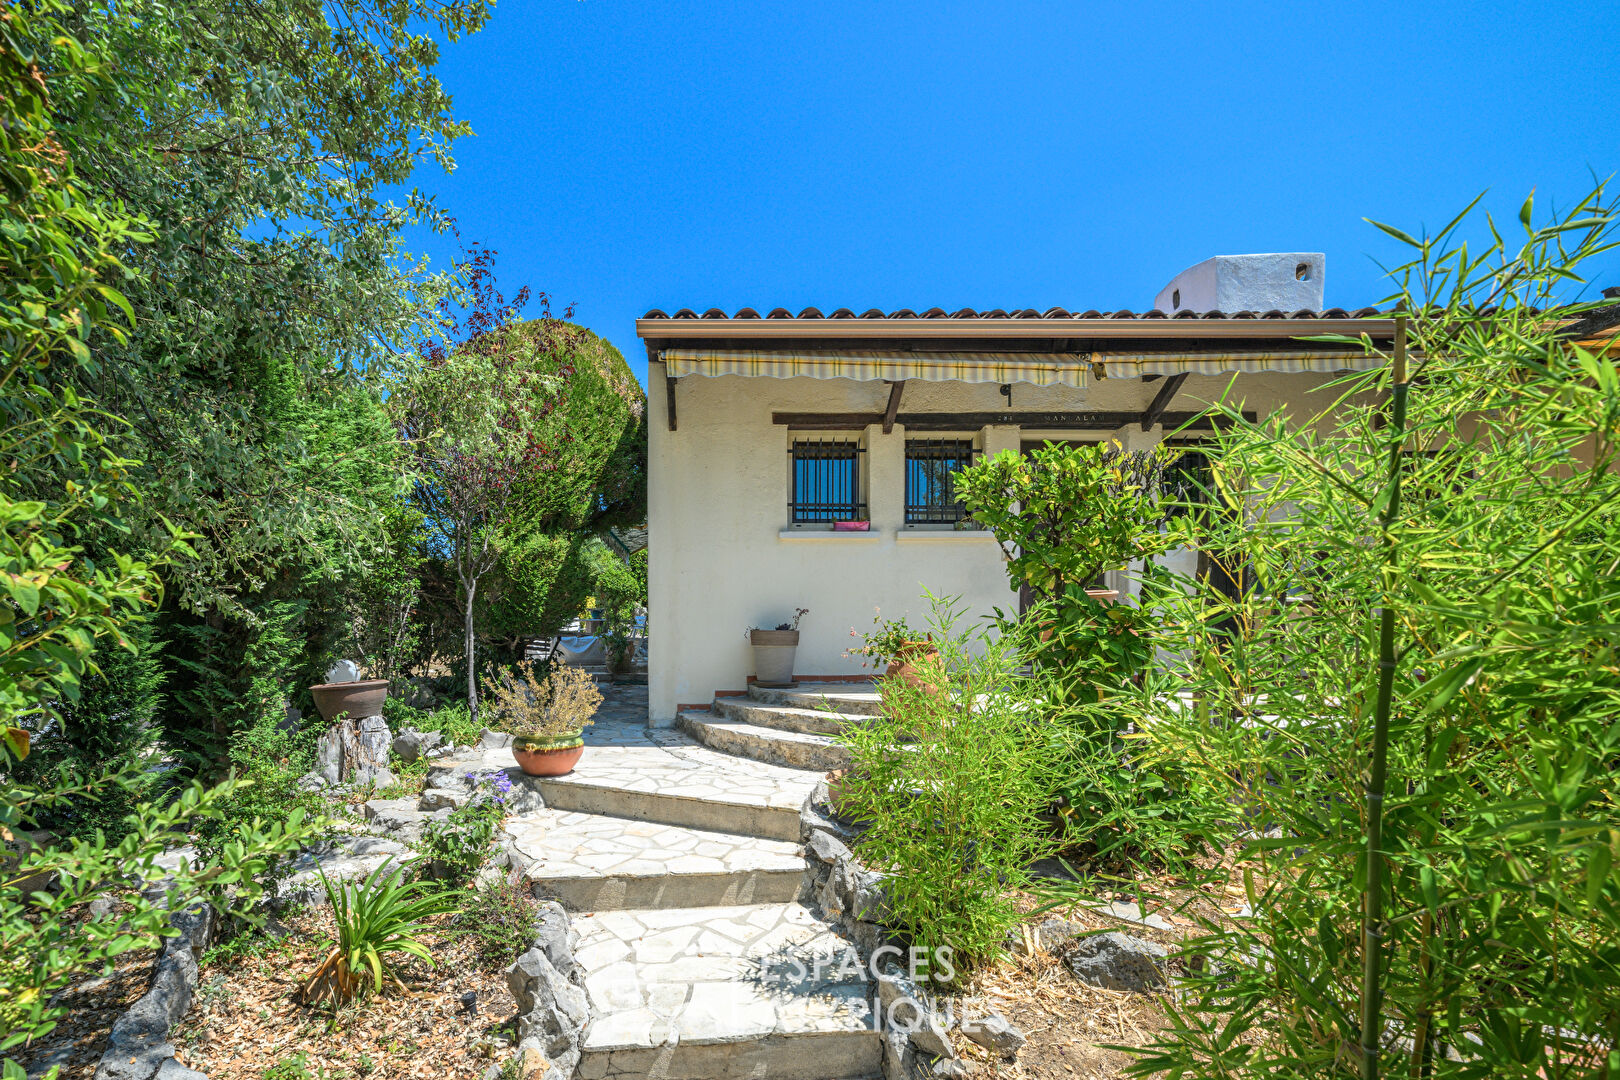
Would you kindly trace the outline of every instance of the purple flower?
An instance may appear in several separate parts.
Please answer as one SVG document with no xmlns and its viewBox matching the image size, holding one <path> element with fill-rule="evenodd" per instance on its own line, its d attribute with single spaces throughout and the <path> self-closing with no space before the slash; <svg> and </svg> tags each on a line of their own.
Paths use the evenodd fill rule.
<svg viewBox="0 0 1620 1080">
<path fill-rule="evenodd" d="M 476 782 L 478 786 L 489 791 L 495 800 L 503 802 L 512 789 L 512 783 L 508 774 L 500 769 L 476 775 Z"/>
</svg>

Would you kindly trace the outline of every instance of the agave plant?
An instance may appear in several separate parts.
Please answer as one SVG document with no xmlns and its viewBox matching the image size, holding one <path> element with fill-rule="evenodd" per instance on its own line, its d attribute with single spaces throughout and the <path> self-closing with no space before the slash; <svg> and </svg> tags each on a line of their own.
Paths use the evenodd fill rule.
<svg viewBox="0 0 1620 1080">
<path fill-rule="evenodd" d="M 341 881 L 336 885 L 320 870 L 321 879 L 333 912 L 338 939 L 330 953 L 312 975 L 300 993 L 304 1001 L 311 1004 L 329 999 L 338 1004 L 350 1000 L 363 989 L 367 972 L 371 975 L 372 989 L 380 992 L 386 977 L 403 990 L 403 983 L 384 966 L 385 954 L 402 953 L 435 963 L 420 938 L 429 917 L 455 911 L 455 894 L 446 892 L 428 892 L 427 882 L 404 883 L 401 868 L 389 861 L 376 868 L 363 881 Z"/>
</svg>

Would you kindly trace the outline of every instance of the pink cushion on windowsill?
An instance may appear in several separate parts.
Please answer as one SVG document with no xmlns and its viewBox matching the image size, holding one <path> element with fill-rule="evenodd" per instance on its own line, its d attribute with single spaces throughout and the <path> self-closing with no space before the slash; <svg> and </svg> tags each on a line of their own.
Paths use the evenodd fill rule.
<svg viewBox="0 0 1620 1080">
<path fill-rule="evenodd" d="M 833 524 L 833 531 L 838 532 L 862 532 L 869 531 L 870 527 L 870 521 L 835 521 Z"/>
</svg>

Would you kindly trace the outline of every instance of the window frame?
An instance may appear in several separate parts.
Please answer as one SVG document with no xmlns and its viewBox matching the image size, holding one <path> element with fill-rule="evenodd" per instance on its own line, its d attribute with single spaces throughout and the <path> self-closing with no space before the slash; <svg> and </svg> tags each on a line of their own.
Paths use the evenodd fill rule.
<svg viewBox="0 0 1620 1080">
<path fill-rule="evenodd" d="M 863 465 L 867 449 L 861 434 L 852 432 L 790 432 L 787 447 L 787 501 L 788 523 L 791 528 L 832 528 L 837 521 L 870 521 Z M 801 462 L 844 462 L 848 462 L 848 499 L 833 498 L 844 484 L 831 468 L 800 470 Z M 800 499 L 801 488 L 813 488 L 820 485 L 820 500 L 809 497 L 816 492 L 805 490 L 806 498 Z"/>
<path fill-rule="evenodd" d="M 955 498 L 954 483 L 950 479 L 957 471 L 972 464 L 982 453 L 977 437 L 947 434 L 929 438 L 906 436 L 902 452 L 903 470 L 903 526 L 908 529 L 919 528 L 957 529 L 969 516 L 966 507 Z M 958 465 L 942 474 L 948 488 L 947 499 L 915 502 L 913 496 L 914 462 L 928 460 L 960 461 Z M 958 456 L 913 456 L 913 447 L 928 449 L 966 451 Z M 923 471 L 917 470 L 918 478 Z"/>
</svg>

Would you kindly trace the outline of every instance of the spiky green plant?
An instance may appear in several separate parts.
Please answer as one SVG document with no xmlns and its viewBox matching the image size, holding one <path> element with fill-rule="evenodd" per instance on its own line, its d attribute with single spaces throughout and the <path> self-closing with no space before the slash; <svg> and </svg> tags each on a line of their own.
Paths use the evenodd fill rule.
<svg viewBox="0 0 1620 1080">
<path fill-rule="evenodd" d="M 333 913 L 337 939 L 329 954 L 305 984 L 300 996 L 309 1004 L 330 1000 L 335 1004 L 349 1001 L 365 988 L 365 975 L 371 975 L 371 990 L 380 993 L 386 978 L 404 987 L 384 963 L 384 956 L 403 953 L 432 965 L 435 961 L 421 939 L 431 917 L 456 911 L 456 895 L 448 892 L 430 892 L 427 882 L 404 882 L 403 869 L 390 860 L 377 867 L 361 881 L 344 880 L 335 885 L 320 869 L 319 874 Z"/>
<path fill-rule="evenodd" d="M 1614 202 L 1601 188 L 1543 226 L 1525 203 L 1522 242 L 1510 247 L 1487 217 L 1483 246 L 1456 240 L 1468 211 L 1430 238 L 1384 229 L 1415 252 L 1393 272 L 1408 326 L 1409 374 L 1382 348 L 1374 369 L 1332 383 L 1309 414 L 1245 422 L 1234 406 L 1215 442 L 1213 483 L 1236 514 L 1181 517 L 1182 540 L 1244 560 L 1249 587 L 1236 596 L 1192 580 L 1159 600 L 1166 671 L 1114 705 L 1136 721 L 1157 754 L 1173 757 L 1231 805 L 1249 911 L 1243 919 L 1212 923 L 1187 946 L 1169 1023 L 1137 1064 L 1138 1074 L 1238 1078 L 1391 1076 L 1560 1080 L 1620 1075 L 1620 791 L 1615 781 L 1620 760 L 1620 377 L 1610 354 L 1620 322 L 1615 305 L 1579 302 L 1583 263 L 1616 247 Z"/>
</svg>

